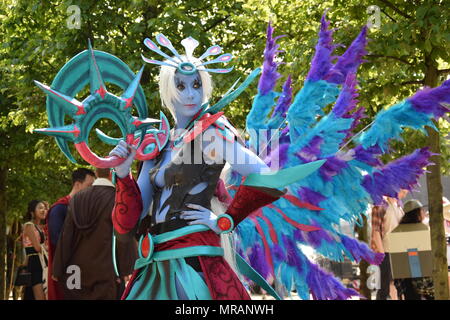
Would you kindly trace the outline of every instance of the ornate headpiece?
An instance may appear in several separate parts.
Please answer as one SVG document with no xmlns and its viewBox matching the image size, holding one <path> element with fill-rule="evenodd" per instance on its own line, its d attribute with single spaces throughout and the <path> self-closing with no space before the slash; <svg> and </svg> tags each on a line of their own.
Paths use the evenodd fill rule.
<svg viewBox="0 0 450 320">
<path fill-rule="evenodd" d="M 215 59 L 205 62 L 201 62 L 202 59 L 212 55 L 217 55 L 221 53 L 222 49 L 220 46 L 216 45 L 210 47 L 198 58 L 193 58 L 193 53 L 195 49 L 199 44 L 199 42 L 190 36 L 180 42 L 184 46 L 186 54 L 186 59 L 183 59 L 172 45 L 169 39 L 162 34 L 158 34 L 156 37 L 157 42 L 162 46 L 170 50 L 175 56 L 171 57 L 161 51 L 159 47 L 152 41 L 148 38 L 144 39 L 144 44 L 151 50 L 157 53 L 168 60 L 164 62 L 147 58 L 142 55 L 143 60 L 148 63 L 176 68 L 181 73 L 187 75 L 193 74 L 198 70 L 214 73 L 227 73 L 232 71 L 233 67 L 225 69 L 209 69 L 203 66 L 216 63 L 227 63 L 232 59 L 232 55 L 227 53 L 221 55 Z"/>
</svg>

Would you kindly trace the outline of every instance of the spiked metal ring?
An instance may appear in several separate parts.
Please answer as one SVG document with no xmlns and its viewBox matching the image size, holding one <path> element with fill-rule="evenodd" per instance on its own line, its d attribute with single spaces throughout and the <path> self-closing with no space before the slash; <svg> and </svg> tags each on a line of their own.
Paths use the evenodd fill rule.
<svg viewBox="0 0 450 320">
<path fill-rule="evenodd" d="M 47 111 L 50 128 L 33 130 L 39 133 L 54 136 L 58 145 L 69 160 L 76 163 L 68 147 L 67 141 L 74 142 L 76 149 L 83 159 L 95 167 L 104 168 L 116 167 L 126 159 L 115 157 L 101 158 L 91 151 L 88 145 L 88 139 L 90 131 L 99 119 L 106 118 L 115 122 L 121 130 L 122 138 L 114 139 L 102 134 L 103 141 L 115 144 L 121 139 L 125 139 L 128 144 L 139 145 L 136 158 L 140 160 L 147 160 L 156 156 L 168 140 L 170 127 L 165 116 L 161 113 L 161 120 L 147 118 L 148 112 L 144 93 L 139 83 L 143 70 L 143 66 L 136 76 L 126 64 L 116 57 L 107 53 L 99 51 L 93 51 L 89 42 L 89 49 L 82 52 L 74 57 L 64 65 L 55 78 L 50 87 L 35 80 L 36 85 L 47 94 Z M 118 86 L 125 91 L 119 98 L 106 90 L 105 81 Z M 90 87 L 90 95 L 81 102 L 74 98 L 88 83 Z M 74 122 L 66 125 L 64 119 L 67 114 Z M 136 107 L 139 117 L 134 117 L 131 113 L 132 107 Z M 160 122 L 159 130 L 150 126 Z"/>
</svg>

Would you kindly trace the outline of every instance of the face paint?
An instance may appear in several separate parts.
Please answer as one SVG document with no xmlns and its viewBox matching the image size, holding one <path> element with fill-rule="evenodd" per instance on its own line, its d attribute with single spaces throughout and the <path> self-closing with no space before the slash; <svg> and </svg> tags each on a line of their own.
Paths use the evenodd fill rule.
<svg viewBox="0 0 450 320">
<path fill-rule="evenodd" d="M 186 118 L 190 118 L 196 114 L 200 109 L 202 104 L 203 98 L 203 89 L 201 79 L 198 73 L 191 75 L 185 75 L 177 73 L 176 72 L 174 82 L 175 80 L 175 86 L 179 95 L 179 99 L 174 98 L 172 102 L 174 107 L 175 112 L 178 118 L 182 117 Z M 181 118 L 176 120 L 182 120 Z"/>
</svg>

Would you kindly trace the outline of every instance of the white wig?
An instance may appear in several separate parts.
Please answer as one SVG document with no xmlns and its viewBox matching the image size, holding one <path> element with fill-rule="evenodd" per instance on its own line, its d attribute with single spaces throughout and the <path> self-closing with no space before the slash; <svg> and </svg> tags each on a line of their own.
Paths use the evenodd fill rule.
<svg viewBox="0 0 450 320">
<path fill-rule="evenodd" d="M 176 121 L 176 117 L 173 102 L 174 99 L 179 100 L 178 88 L 176 88 L 175 79 L 176 68 L 167 66 L 161 66 L 159 76 L 159 87 L 160 95 L 162 102 L 163 106 L 167 107 Z M 209 73 L 200 69 L 198 72 L 201 80 L 203 91 L 203 95 L 202 104 L 208 101 L 211 96 L 213 83 L 211 77 Z M 185 55 L 181 55 L 182 62 L 190 62 L 198 65 L 202 63 L 201 60 L 194 58 L 188 59 Z M 171 64 L 171 61 L 166 60 L 165 62 Z M 176 60 L 180 60 L 175 57 L 174 58 Z"/>
</svg>

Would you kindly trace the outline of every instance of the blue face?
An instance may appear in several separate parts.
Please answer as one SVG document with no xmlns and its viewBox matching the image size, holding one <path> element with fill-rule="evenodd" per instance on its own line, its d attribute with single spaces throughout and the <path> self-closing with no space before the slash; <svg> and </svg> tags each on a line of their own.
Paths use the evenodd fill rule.
<svg viewBox="0 0 450 320">
<path fill-rule="evenodd" d="M 198 72 L 192 75 L 185 75 L 177 73 L 176 72 L 174 81 L 179 94 L 180 100 L 176 99 L 172 101 L 177 117 L 185 117 L 189 118 L 195 115 L 200 109 L 202 104 L 203 96 L 203 89 L 201 79 Z"/>
</svg>

